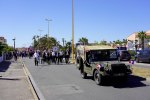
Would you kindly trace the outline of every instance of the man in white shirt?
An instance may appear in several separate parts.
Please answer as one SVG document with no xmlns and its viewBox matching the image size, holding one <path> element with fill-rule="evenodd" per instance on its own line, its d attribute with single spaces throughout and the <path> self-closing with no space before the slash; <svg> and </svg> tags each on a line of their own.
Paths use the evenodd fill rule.
<svg viewBox="0 0 150 100">
<path fill-rule="evenodd" d="M 35 51 L 34 56 L 33 54 L 35 65 L 36 66 L 38 66 L 39 54 L 38 55 L 37 51 Z"/>
</svg>

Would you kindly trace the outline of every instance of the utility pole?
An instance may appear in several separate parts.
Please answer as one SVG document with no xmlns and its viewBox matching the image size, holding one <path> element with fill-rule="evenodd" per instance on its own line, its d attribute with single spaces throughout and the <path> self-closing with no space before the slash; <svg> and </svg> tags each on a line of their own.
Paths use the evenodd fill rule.
<svg viewBox="0 0 150 100">
<path fill-rule="evenodd" d="M 15 39 L 11 39 L 14 41 L 14 52 L 15 50 L 15 40 L 17 39 L 13 38 Z"/>
<path fill-rule="evenodd" d="M 41 32 L 44 31 L 40 29 L 38 30 L 40 33 L 40 35 L 38 39 L 38 47 L 40 51 L 41 43 L 40 44 L 41 37 Z"/>
<path fill-rule="evenodd" d="M 72 0 L 72 63 L 75 63 L 74 59 L 75 61 L 74 54 L 74 0 Z"/>
<path fill-rule="evenodd" d="M 47 34 L 49 38 L 49 22 L 53 20 L 50 19 L 45 19 L 48 23 L 48 34 Z"/>
</svg>

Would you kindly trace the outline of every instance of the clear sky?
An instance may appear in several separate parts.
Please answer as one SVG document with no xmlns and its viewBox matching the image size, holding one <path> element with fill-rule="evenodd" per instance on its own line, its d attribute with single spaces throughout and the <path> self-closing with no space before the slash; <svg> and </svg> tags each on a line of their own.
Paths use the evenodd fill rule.
<svg viewBox="0 0 150 100">
<path fill-rule="evenodd" d="M 75 43 L 80 39 L 78 38 L 84 37 L 88 38 L 89 42 L 99 41 L 104 40 L 109 41 L 113 41 L 119 39 L 121 40 L 128 37 L 131 33 L 141 31 L 145 31 L 150 30 L 150 0 L 74 0 L 74 11 L 75 19 L 74 17 L 75 27 L 74 25 L 75 33 Z M 66 41 L 70 41 L 72 36 L 72 0 L 0 0 L 0 36 L 4 36 L 7 40 L 7 43 L 11 46 L 13 46 L 13 38 L 16 37 L 16 47 L 29 46 L 32 42 L 32 37 L 35 35 L 40 35 L 42 36 L 48 33 L 48 22 L 44 20 L 47 18 L 51 19 L 49 28 L 50 32 L 50 36 L 52 36 L 62 43 L 62 38 L 65 38 Z M 39 29 L 44 31 L 40 33 Z"/>
</svg>

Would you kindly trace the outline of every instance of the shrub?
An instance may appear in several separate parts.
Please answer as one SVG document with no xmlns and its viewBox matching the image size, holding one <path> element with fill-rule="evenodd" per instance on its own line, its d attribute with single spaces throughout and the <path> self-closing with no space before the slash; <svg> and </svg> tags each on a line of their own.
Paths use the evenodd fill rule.
<svg viewBox="0 0 150 100">
<path fill-rule="evenodd" d="M 129 52 L 131 56 L 135 56 L 136 54 L 137 53 L 133 50 L 128 50 L 128 52 Z"/>
</svg>

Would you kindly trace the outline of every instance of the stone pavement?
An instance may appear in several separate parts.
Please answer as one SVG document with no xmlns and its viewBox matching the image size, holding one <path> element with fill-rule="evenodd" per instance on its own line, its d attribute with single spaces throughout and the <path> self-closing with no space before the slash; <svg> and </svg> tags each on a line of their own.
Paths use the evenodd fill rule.
<svg viewBox="0 0 150 100">
<path fill-rule="evenodd" d="M 0 63 L 0 77 L 1 75 L 0 80 L 0 100 L 37 100 L 37 99 L 34 92 L 31 84 L 30 83 L 26 73 L 25 72 L 25 71 L 20 60 L 16 61 L 11 60 L 9 61 L 5 61 Z"/>
</svg>

